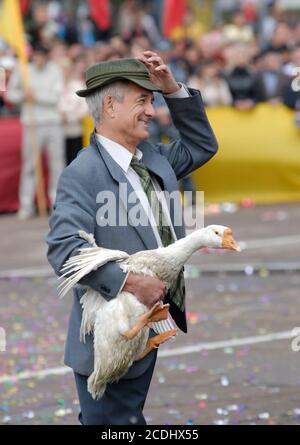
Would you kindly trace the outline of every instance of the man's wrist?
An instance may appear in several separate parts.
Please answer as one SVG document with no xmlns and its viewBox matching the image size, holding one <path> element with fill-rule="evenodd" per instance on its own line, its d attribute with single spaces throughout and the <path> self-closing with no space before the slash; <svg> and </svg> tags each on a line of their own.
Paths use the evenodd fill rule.
<svg viewBox="0 0 300 445">
<path fill-rule="evenodd" d="M 176 83 L 175 85 L 170 88 L 163 90 L 162 89 L 162 94 L 165 95 L 173 94 L 179 91 L 182 87 L 180 84 Z"/>
<path fill-rule="evenodd" d="M 128 272 L 125 281 L 124 279 L 124 284 L 122 290 L 130 292 L 134 292 L 133 291 L 135 287 L 135 284 L 137 280 L 136 274 L 132 273 L 133 272 Z"/>
<path fill-rule="evenodd" d="M 188 89 L 183 83 L 179 83 L 180 89 L 176 91 L 173 93 L 168 94 L 164 94 L 164 97 L 167 99 L 177 99 L 190 97 L 191 95 L 188 90 Z"/>
</svg>

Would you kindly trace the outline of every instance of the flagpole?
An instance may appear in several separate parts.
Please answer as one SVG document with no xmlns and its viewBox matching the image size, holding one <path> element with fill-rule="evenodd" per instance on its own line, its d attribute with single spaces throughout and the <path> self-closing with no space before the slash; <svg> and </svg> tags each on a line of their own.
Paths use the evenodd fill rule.
<svg viewBox="0 0 300 445">
<path fill-rule="evenodd" d="M 37 205 L 38 209 L 38 213 L 41 218 L 47 216 L 47 200 L 45 192 L 45 184 L 43 172 L 42 161 L 42 157 L 40 152 L 38 143 L 37 138 L 37 130 L 33 110 L 33 102 L 25 97 L 25 101 L 27 101 L 28 107 L 29 122 L 28 125 L 29 136 L 31 144 L 31 150 L 34 167 L 34 171 L 36 182 Z M 28 63 L 21 62 L 21 75 L 22 85 L 25 92 L 29 90 L 29 76 Z"/>
</svg>

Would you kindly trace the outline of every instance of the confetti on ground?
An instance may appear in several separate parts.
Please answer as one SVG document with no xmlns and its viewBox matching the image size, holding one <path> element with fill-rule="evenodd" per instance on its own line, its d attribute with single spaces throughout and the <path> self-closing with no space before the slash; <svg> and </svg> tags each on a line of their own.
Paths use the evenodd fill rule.
<svg viewBox="0 0 300 445">
<path fill-rule="evenodd" d="M 216 349 L 158 358 L 144 414 L 149 424 L 176 425 L 192 425 L 205 424 L 220 425 L 265 424 L 300 424 L 300 400 L 299 353 L 292 352 L 290 339 L 246 344 L 237 347 L 225 343 L 233 339 L 249 338 L 288 331 L 299 325 L 300 302 L 299 297 L 300 276 L 298 272 L 272 272 L 262 261 L 299 261 L 299 249 L 290 244 L 276 248 L 249 249 L 239 255 L 195 254 L 188 268 L 187 295 L 189 334 L 179 334 L 175 341 L 164 344 L 161 349 L 182 348 L 203 343 L 226 342 Z M 51 369 L 63 366 L 64 345 L 72 300 L 71 296 L 59 301 L 56 290 L 57 279 L 53 276 L 46 278 L 0 278 L 0 294 L 5 297 L 5 307 L 2 306 L 0 324 L 6 331 L 6 351 L 1 352 L 0 377 L 11 376 L 0 384 L 0 425 L 16 424 L 78 424 L 79 407 L 72 372 L 56 376 Z M 220 204 L 207 208 L 206 224 L 219 223 L 231 226 L 240 240 L 284 237 L 284 222 L 289 221 L 289 235 L 298 235 L 300 216 L 299 206 L 259 207 L 250 202 L 242 210 L 231 203 Z M 22 252 L 29 251 L 32 266 L 44 265 L 44 238 L 47 230 L 46 222 L 34 222 L 34 227 L 26 226 L 24 238 L 12 250 L 14 258 L 0 258 L 0 266 L 15 263 L 16 267 L 29 267 Z M 219 265 L 225 262 L 241 264 L 241 273 L 218 273 L 202 274 L 202 265 Z M 12 216 L 0 220 L 1 230 L 20 230 Z M 44 376 L 36 374 L 42 370 L 50 370 L 49 375 Z M 28 372 L 27 378 L 18 378 L 24 371 Z M 34 238 L 36 250 L 29 248 Z M 37 247 L 38 236 L 41 243 Z"/>
</svg>

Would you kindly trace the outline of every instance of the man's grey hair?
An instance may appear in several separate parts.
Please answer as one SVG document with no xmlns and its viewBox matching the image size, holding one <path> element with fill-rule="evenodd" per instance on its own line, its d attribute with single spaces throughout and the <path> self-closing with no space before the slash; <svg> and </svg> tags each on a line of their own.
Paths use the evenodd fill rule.
<svg viewBox="0 0 300 445">
<path fill-rule="evenodd" d="M 101 88 L 90 94 L 86 97 L 86 101 L 89 109 L 89 111 L 93 118 L 95 126 L 99 125 L 101 121 L 102 117 L 103 109 L 103 101 L 106 96 L 111 96 L 115 98 L 119 102 L 123 102 L 128 82 L 120 80 L 121 81 L 116 81 L 109 84 Z"/>
</svg>

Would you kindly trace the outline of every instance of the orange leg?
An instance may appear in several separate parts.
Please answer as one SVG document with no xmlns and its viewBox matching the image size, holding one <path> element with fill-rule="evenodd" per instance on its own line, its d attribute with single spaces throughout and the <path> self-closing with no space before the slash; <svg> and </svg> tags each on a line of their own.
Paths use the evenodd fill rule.
<svg viewBox="0 0 300 445">
<path fill-rule="evenodd" d="M 166 332 L 160 334 L 149 339 L 146 346 L 145 350 L 135 359 L 135 361 L 140 360 L 146 356 L 151 350 L 156 349 L 160 346 L 159 345 L 163 343 L 176 335 L 176 329 L 173 329 Z"/>
<path fill-rule="evenodd" d="M 130 339 L 134 338 L 148 323 L 154 321 L 158 321 L 162 320 L 167 319 L 168 316 L 169 304 L 162 305 L 158 301 L 151 309 L 141 316 L 140 320 L 138 322 L 133 328 L 128 331 L 126 331 L 123 335 Z"/>
<path fill-rule="evenodd" d="M 155 322 L 163 320 L 166 320 L 168 317 L 169 307 L 170 305 L 168 304 L 164 304 L 166 305 L 160 305 L 157 307 L 155 308 L 154 306 L 154 310 L 152 314 L 149 318 L 149 322 Z"/>
</svg>

